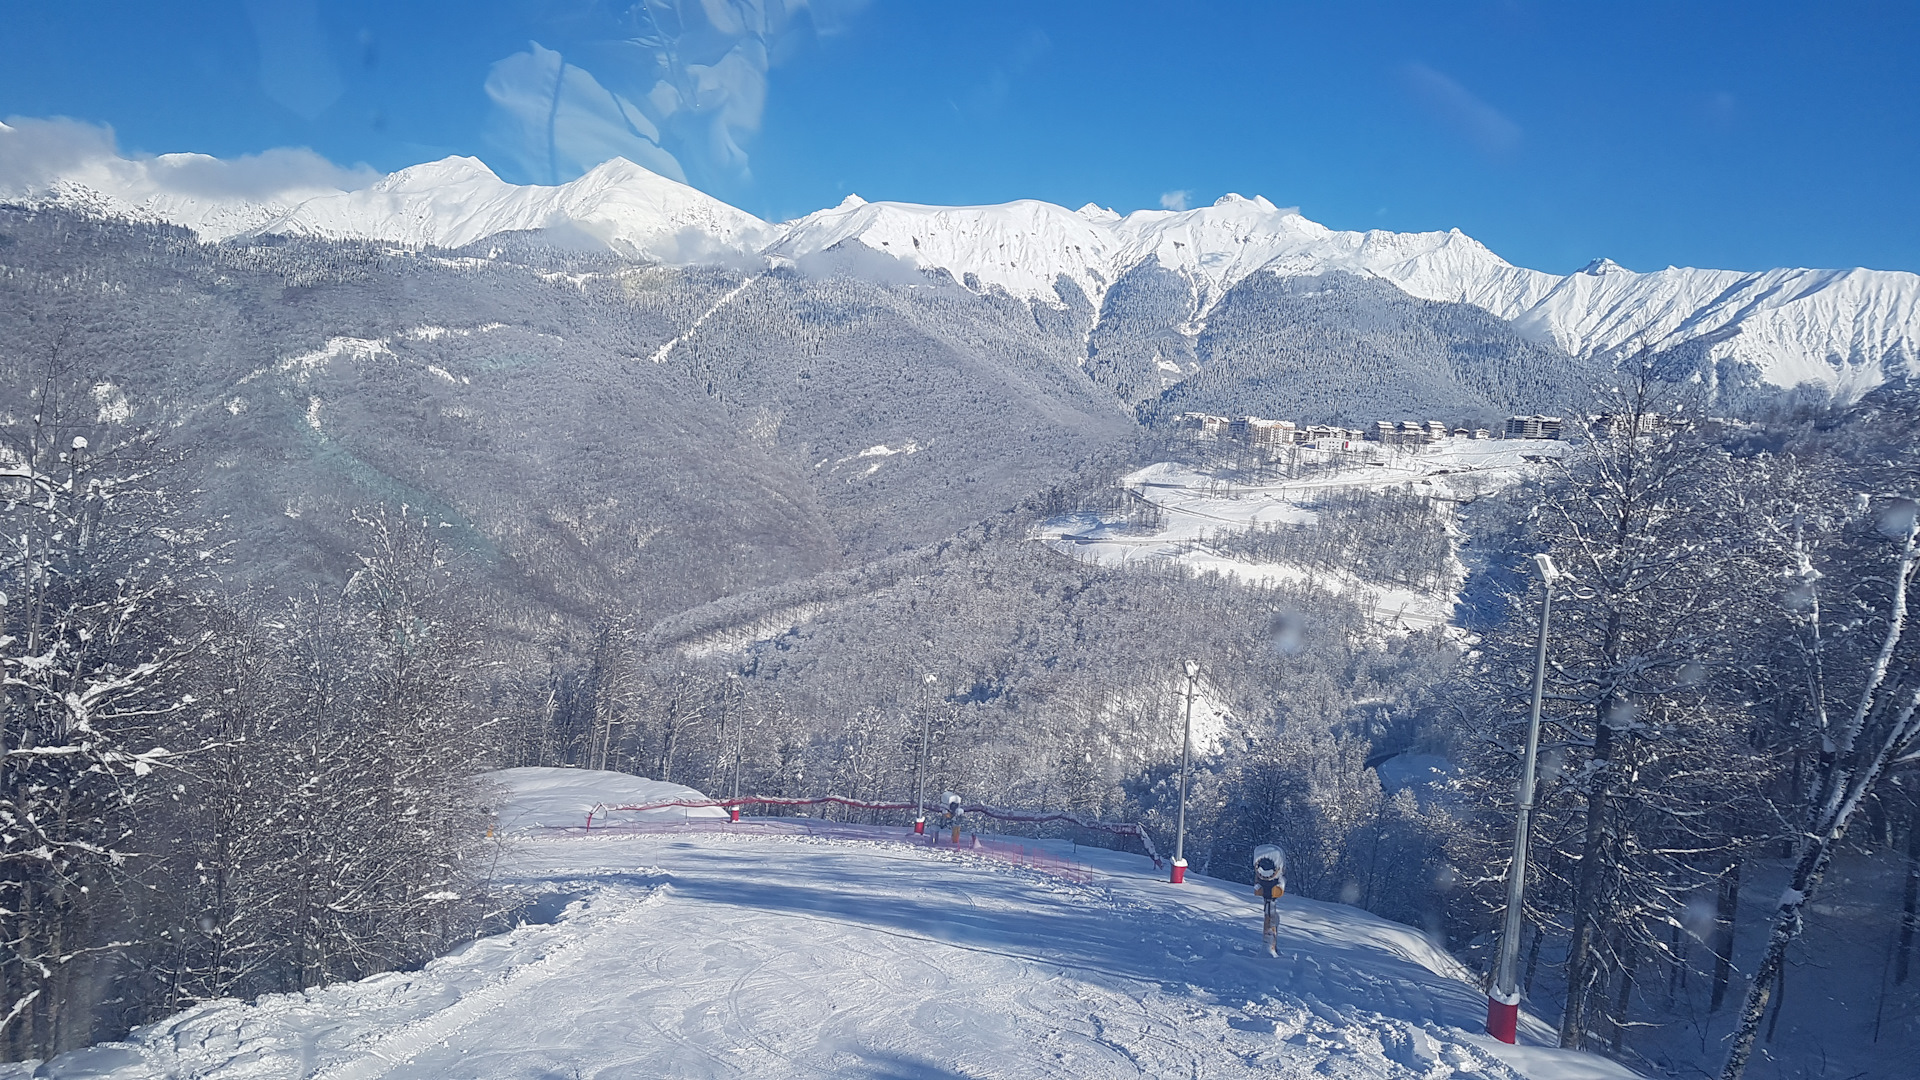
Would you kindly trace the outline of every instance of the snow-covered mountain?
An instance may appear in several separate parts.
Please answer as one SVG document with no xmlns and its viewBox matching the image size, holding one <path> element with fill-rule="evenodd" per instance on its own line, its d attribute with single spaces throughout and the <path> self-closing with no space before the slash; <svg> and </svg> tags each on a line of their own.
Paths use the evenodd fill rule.
<svg viewBox="0 0 1920 1080">
<path fill-rule="evenodd" d="M 618 157 L 567 184 L 554 187 L 512 185 L 501 180 L 477 158 L 451 157 L 399 171 L 366 189 L 314 197 L 255 231 L 332 239 L 367 238 L 424 246 L 461 247 L 506 232 L 559 229 L 578 230 L 625 255 L 678 263 L 712 261 L 717 257 L 750 256 L 777 238 L 778 231 L 756 217 Z"/>
<path fill-rule="evenodd" d="M 619 158 L 567 184 L 551 187 L 509 185 L 476 159 L 456 157 L 408 168 L 353 191 L 295 180 L 244 195 L 181 185 L 176 178 L 223 164 L 195 154 L 138 160 L 96 155 L 34 178 L 0 172 L 0 197 L 51 202 L 94 213 L 179 223 L 209 241 L 267 233 L 456 248 L 505 232 L 545 230 L 605 245 L 623 255 L 675 264 L 800 262 L 822 253 L 864 248 L 923 271 L 944 272 L 963 285 L 1055 306 L 1072 302 L 1067 282 L 1097 309 L 1110 286 L 1137 267 L 1153 263 L 1183 276 L 1191 288 L 1191 326 L 1198 328 L 1224 293 L 1257 272 L 1294 276 L 1340 271 L 1384 279 L 1417 298 L 1475 305 L 1579 357 L 1686 351 L 1703 372 L 1743 369 L 1760 382 L 1783 388 L 1807 385 L 1848 400 L 1894 376 L 1920 374 L 1920 275 L 1887 271 L 1779 269 L 1755 273 L 1679 268 L 1637 274 L 1603 259 L 1565 277 L 1513 266 L 1462 232 L 1335 231 L 1263 199 L 1227 195 L 1211 206 L 1182 211 L 1142 210 L 1124 216 L 1090 205 L 1077 211 L 1032 199 L 990 206 L 948 207 L 846 199 L 840 205 L 776 225 Z"/>
<path fill-rule="evenodd" d="M 796 260 L 847 244 L 860 244 L 925 270 L 941 270 L 975 290 L 997 287 L 1021 298 L 1060 303 L 1055 284 L 1063 275 L 1096 304 L 1113 280 L 1120 242 L 1112 223 L 1118 216 L 1090 207 L 1078 213 L 1047 202 L 1025 200 L 990 206 L 949 207 L 890 202 L 868 202 L 851 195 L 840 204 L 785 224 L 781 238 L 766 250 L 771 257 Z"/>
<path fill-rule="evenodd" d="M 1026 201 L 987 207 L 933 207 L 849 201 L 790 223 L 772 253 L 794 257 L 854 241 L 982 288 L 995 285 L 1023 298 L 1057 303 L 1054 282 L 1065 277 L 1097 304 L 1109 284 L 1149 260 L 1184 275 L 1192 286 L 1196 322 L 1233 286 L 1258 271 L 1293 276 L 1343 271 L 1380 278 L 1421 299 L 1473 304 L 1579 356 L 1659 353 L 1696 344 L 1705 363 L 1749 365 L 1759 380 L 1784 389 L 1807 384 L 1848 399 L 1897 374 L 1920 375 L 1920 276 L 1901 271 L 1779 269 L 1755 273 L 1677 268 L 1638 274 L 1603 259 L 1565 277 L 1513 266 L 1461 231 L 1413 233 L 1335 231 L 1263 199 L 1227 195 L 1213 205 L 1185 211 L 1142 210 L 1126 215 Z"/>
<path fill-rule="evenodd" d="M 0 169 L 0 199 L 51 203 L 90 214 L 180 225 L 209 242 L 265 234 L 382 241 L 407 245 L 455 248 L 504 232 L 556 230 L 601 243 L 623 255 L 671 263 L 696 263 L 751 258 L 778 238 L 781 230 L 695 189 L 616 157 L 566 185 L 549 187 L 507 184 L 475 157 L 450 157 L 380 176 L 371 172 L 358 178 L 372 183 L 349 190 L 330 181 L 350 178 L 346 170 L 314 169 L 309 161 L 227 162 L 202 154 L 172 154 L 137 160 L 99 151 L 74 154 L 39 171 L 22 164 Z M 0 157 L 15 149 L 28 158 L 37 130 L 0 124 Z"/>
</svg>

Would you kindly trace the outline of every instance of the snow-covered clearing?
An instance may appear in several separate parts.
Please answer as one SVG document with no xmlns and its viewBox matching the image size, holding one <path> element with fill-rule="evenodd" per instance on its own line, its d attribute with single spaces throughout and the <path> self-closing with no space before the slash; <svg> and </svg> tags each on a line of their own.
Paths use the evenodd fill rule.
<svg viewBox="0 0 1920 1080">
<path fill-rule="evenodd" d="M 582 828 L 727 819 L 726 811 L 717 807 L 668 807 L 636 811 L 613 809 L 622 806 L 637 806 L 678 801 L 704 801 L 707 797 L 697 789 L 623 773 L 552 767 L 523 767 L 488 773 L 487 782 L 503 796 L 494 814 L 497 830 L 522 835 L 536 830 Z"/>
<path fill-rule="evenodd" d="M 1558 441 L 1446 439 L 1422 448 L 1373 448 L 1360 452 L 1300 450 L 1307 456 L 1325 455 L 1339 467 L 1269 483 L 1232 482 L 1211 471 L 1169 462 L 1152 464 L 1122 478 L 1124 488 L 1160 509 L 1164 524 L 1148 532 L 1093 514 L 1068 515 L 1045 522 L 1035 537 L 1054 549 L 1083 560 L 1120 567 L 1145 561 L 1174 561 L 1201 572 L 1214 572 L 1255 585 L 1309 581 L 1336 594 L 1352 594 L 1389 630 L 1426 630 L 1449 622 L 1458 599 L 1456 592 L 1424 592 L 1367 581 L 1347 572 L 1324 573 L 1285 563 L 1247 561 L 1213 550 L 1207 542 L 1225 534 L 1278 524 L 1313 524 L 1316 514 L 1301 504 L 1334 489 L 1408 486 L 1412 491 L 1446 501 L 1486 490 L 1514 481 L 1538 459 L 1562 456 L 1569 446 Z"/>
<path fill-rule="evenodd" d="M 253 1077 L 787 1077 L 1232 1076 L 1628 1080 L 1633 1074 L 1598 1057 L 1535 1046 L 1503 1048 L 1478 1034 L 1484 999 L 1466 973 L 1416 931 L 1343 906 L 1288 896 L 1278 960 L 1259 950 L 1259 910 L 1247 887 L 1198 876 L 1175 888 L 1144 857 L 1023 839 L 1012 843 L 1053 853 L 1038 870 L 961 849 L 912 841 L 910 830 L 783 819 L 526 831 L 503 860 L 502 878 L 538 897 L 549 919 L 473 943 L 418 970 L 246 1003 L 219 1000 L 46 1065 L 41 1075 L 64 1078 Z M 532 777 L 545 810 L 508 802 L 501 820 L 541 820 L 576 796 L 617 795 Z M 1532 1020 L 1523 1039 L 1536 1043 L 1551 1033 Z"/>
</svg>

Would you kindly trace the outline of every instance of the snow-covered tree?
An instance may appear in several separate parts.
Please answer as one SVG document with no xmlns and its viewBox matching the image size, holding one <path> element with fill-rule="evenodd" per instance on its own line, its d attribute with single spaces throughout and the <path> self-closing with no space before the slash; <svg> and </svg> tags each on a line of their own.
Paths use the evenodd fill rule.
<svg viewBox="0 0 1920 1080">
<path fill-rule="evenodd" d="M 1749 538 L 1737 464 L 1703 432 L 1653 423 L 1651 395 L 1645 382 L 1615 400 L 1616 430 L 1589 443 L 1544 489 L 1520 496 L 1540 500 L 1520 543 L 1550 552 L 1565 576 L 1556 584 L 1551 628 L 1528 921 L 1566 934 L 1567 995 L 1560 1026 L 1561 1045 L 1581 1047 L 1599 1020 L 1621 1023 L 1638 962 L 1667 953 L 1673 924 L 1692 893 L 1713 878 L 1736 839 L 1728 830 L 1770 766 L 1750 747 L 1733 631 L 1743 620 Z M 1537 587 L 1514 597 L 1514 619 L 1484 642 L 1471 706 L 1459 740 L 1467 787 L 1489 822 L 1511 822 L 1539 604 Z M 1502 867 L 1506 841 L 1496 832 L 1461 836 L 1463 866 Z"/>
<path fill-rule="evenodd" d="M 28 357 L 0 352 L 0 660 L 0 999 L 0 1044 L 7 1056 L 46 1055 L 93 1039 L 92 985 L 106 978 L 121 934 L 138 934 L 114 896 L 129 886 L 141 812 L 171 754 L 156 738 L 161 722 L 184 704 L 173 681 L 196 640 L 176 631 L 173 607 L 205 551 L 196 532 L 171 521 L 165 455 L 113 383 L 92 378 L 59 332 L 44 351 Z"/>
<path fill-rule="evenodd" d="M 1812 763 L 1785 814 L 1796 840 L 1791 877 L 1776 906 L 1765 950 L 1753 971 L 1722 1073 L 1723 1080 L 1739 1080 L 1747 1065 L 1760 1024 L 1809 902 L 1816 896 L 1850 824 L 1894 765 L 1920 760 L 1920 634 L 1913 626 L 1920 575 L 1920 452 L 1912 442 L 1913 424 L 1920 414 L 1910 393 L 1894 396 L 1885 414 L 1861 417 L 1846 435 L 1853 445 L 1821 454 L 1811 464 L 1821 475 L 1798 490 L 1799 498 L 1782 509 L 1775 534 L 1779 607 L 1792 647 L 1779 655 L 1803 686 L 1798 703 L 1799 729 L 1812 744 Z"/>
</svg>

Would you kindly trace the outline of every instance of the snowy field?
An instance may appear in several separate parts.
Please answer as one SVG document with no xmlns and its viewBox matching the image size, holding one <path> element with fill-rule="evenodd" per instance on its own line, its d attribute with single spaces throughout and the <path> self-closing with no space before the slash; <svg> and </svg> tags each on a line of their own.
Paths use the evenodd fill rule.
<svg viewBox="0 0 1920 1080">
<path fill-rule="evenodd" d="M 1332 489 L 1409 486 L 1413 492 L 1444 500 L 1461 498 L 1468 486 L 1482 491 L 1512 482 L 1534 466 L 1529 459 L 1562 456 L 1569 445 L 1556 441 L 1447 439 L 1423 448 L 1370 447 L 1362 453 L 1327 452 L 1341 467 L 1272 483 L 1233 483 L 1208 471 L 1174 463 L 1156 463 L 1123 477 L 1122 486 L 1161 509 L 1164 525 L 1149 533 L 1095 515 L 1077 514 L 1049 520 L 1035 538 L 1074 558 L 1115 566 L 1168 560 L 1254 584 L 1275 584 L 1310 580 L 1334 593 L 1351 595 L 1362 602 L 1380 624 L 1391 630 L 1425 630 L 1450 621 L 1458 595 L 1384 586 L 1344 572 L 1315 572 L 1297 565 L 1241 560 L 1210 549 L 1207 542 L 1222 535 L 1275 524 L 1311 524 L 1316 515 L 1301 504 Z"/>
<path fill-rule="evenodd" d="M 619 806 L 637 806 L 680 801 L 703 801 L 708 797 L 692 788 L 622 773 L 566 768 L 528 768 L 503 769 L 487 775 L 486 782 L 503 797 L 495 812 L 496 829 L 515 834 L 531 834 L 538 830 L 581 828 L 728 819 L 727 811 L 718 807 L 666 807 L 636 811 L 618 810 Z"/>
<path fill-rule="evenodd" d="M 1048 843 L 1052 858 L 1033 869 L 971 849 L 914 842 L 907 830 L 754 818 L 743 821 L 641 822 L 590 832 L 531 827 L 512 844 L 502 876 L 542 900 L 531 922 L 408 972 L 248 1003 L 217 1001 L 49 1064 L 37 1075 L 62 1078 L 259 1077 L 375 1078 L 958 1077 L 1276 1077 L 1626 1080 L 1634 1075 L 1598 1057 L 1535 1046 L 1503 1047 L 1478 1034 L 1485 1001 L 1466 973 L 1415 930 L 1339 905 L 1287 897 L 1278 960 L 1260 951 L 1259 910 L 1247 887 L 1200 877 L 1172 887 L 1145 857 Z M 1522 1040 L 1536 1043 L 1551 1034 L 1532 1021 Z M 29 1076 L 23 1066 L 0 1066 L 0 1079 Z"/>
</svg>

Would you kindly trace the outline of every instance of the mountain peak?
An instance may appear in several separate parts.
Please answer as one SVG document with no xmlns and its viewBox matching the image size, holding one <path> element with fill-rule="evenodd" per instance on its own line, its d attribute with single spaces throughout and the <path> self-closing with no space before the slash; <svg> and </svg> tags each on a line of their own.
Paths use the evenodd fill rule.
<svg viewBox="0 0 1920 1080">
<path fill-rule="evenodd" d="M 636 180 L 644 182 L 666 180 L 678 184 L 674 181 L 625 158 L 616 156 L 602 163 L 583 175 L 579 180 L 592 182 L 611 183 L 631 182 Z"/>
<path fill-rule="evenodd" d="M 837 205 L 836 209 L 855 209 L 867 205 L 867 200 L 866 200 L 854 193 L 850 193 Z"/>
<path fill-rule="evenodd" d="M 1099 223 L 1113 223 L 1121 220 L 1121 215 L 1109 208 L 1101 207 L 1093 202 L 1089 202 L 1074 212 L 1087 220 Z"/>
<path fill-rule="evenodd" d="M 478 181 L 490 181 L 496 184 L 503 183 L 490 168 L 477 158 L 466 156 L 449 156 L 438 160 L 413 166 L 394 172 L 374 185 L 370 190 L 385 192 L 417 192 L 450 185 Z"/>
<path fill-rule="evenodd" d="M 1213 205 L 1217 207 L 1224 207 L 1240 205 L 1244 204 L 1256 209 L 1268 212 L 1277 212 L 1277 207 L 1263 196 L 1256 196 L 1248 198 L 1235 193 L 1227 193 L 1218 198 Z"/>
<path fill-rule="evenodd" d="M 1581 269 L 1579 273 L 1597 276 L 1612 274 L 1628 274 L 1633 273 L 1607 257 L 1601 257 L 1593 260 Z"/>
</svg>

